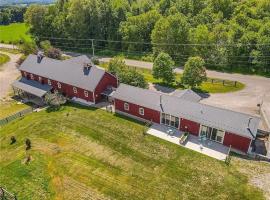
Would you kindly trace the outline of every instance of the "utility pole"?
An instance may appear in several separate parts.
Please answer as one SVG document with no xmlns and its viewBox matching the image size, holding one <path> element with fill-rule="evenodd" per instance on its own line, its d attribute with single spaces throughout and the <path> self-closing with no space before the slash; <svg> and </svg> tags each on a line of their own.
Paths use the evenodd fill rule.
<svg viewBox="0 0 270 200">
<path fill-rule="evenodd" d="M 94 52 L 95 54 L 94 49 L 94 39 L 91 39 L 92 45 L 92 57 L 94 57 Z"/>
</svg>

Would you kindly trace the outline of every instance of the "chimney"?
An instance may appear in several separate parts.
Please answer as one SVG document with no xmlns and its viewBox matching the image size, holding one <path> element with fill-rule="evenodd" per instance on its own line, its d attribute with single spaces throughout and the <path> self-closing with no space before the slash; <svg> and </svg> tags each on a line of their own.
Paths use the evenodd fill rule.
<svg viewBox="0 0 270 200">
<path fill-rule="evenodd" d="M 42 60 L 44 56 L 42 52 L 40 51 L 38 51 L 37 56 L 37 63 L 41 63 Z"/>
</svg>

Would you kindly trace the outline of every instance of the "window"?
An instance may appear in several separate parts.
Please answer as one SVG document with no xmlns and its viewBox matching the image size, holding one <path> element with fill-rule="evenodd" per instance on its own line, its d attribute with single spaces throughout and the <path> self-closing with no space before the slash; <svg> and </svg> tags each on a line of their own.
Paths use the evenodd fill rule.
<svg viewBox="0 0 270 200">
<path fill-rule="evenodd" d="M 88 97 L 88 91 L 84 91 L 85 98 L 86 97 Z"/>
<path fill-rule="evenodd" d="M 165 124 L 165 125 L 177 128 L 179 127 L 179 118 L 171 115 L 169 114 L 162 113 L 161 116 L 161 124 Z"/>
<path fill-rule="evenodd" d="M 30 77 L 33 81 L 34 77 L 33 74 L 30 74 Z"/>
<path fill-rule="evenodd" d="M 201 125 L 201 130 L 200 135 L 201 137 L 205 137 L 210 140 L 217 141 L 215 142 L 223 143 L 223 142 L 225 131 L 216 129 L 216 128 L 209 127 L 207 126 Z"/>
<path fill-rule="evenodd" d="M 61 83 L 58 82 L 57 84 L 58 88 L 61 88 Z"/>
<path fill-rule="evenodd" d="M 124 103 L 124 110 L 128 111 L 129 109 L 129 104 L 128 103 Z"/>
<path fill-rule="evenodd" d="M 76 93 L 77 93 L 77 88 L 75 87 L 73 87 L 73 92 Z"/>
<path fill-rule="evenodd" d="M 144 108 L 139 108 L 139 113 L 140 115 L 144 115 Z"/>
<path fill-rule="evenodd" d="M 38 77 L 39 82 L 42 82 L 42 78 L 40 77 Z"/>
<path fill-rule="evenodd" d="M 27 77 L 27 72 L 24 72 L 24 76 Z"/>
<path fill-rule="evenodd" d="M 48 79 L 48 85 L 51 85 L 52 84 L 50 79 Z"/>
</svg>

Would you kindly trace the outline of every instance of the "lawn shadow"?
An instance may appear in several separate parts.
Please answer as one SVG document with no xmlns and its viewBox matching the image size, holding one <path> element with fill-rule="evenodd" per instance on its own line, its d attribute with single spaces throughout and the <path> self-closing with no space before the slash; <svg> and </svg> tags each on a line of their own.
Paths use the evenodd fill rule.
<svg viewBox="0 0 270 200">
<path fill-rule="evenodd" d="M 116 113 L 114 113 L 114 116 L 128 121 L 131 122 L 136 123 L 141 125 L 145 125 L 145 122 L 143 122 L 139 120 L 133 118 L 122 114 Z"/>
</svg>

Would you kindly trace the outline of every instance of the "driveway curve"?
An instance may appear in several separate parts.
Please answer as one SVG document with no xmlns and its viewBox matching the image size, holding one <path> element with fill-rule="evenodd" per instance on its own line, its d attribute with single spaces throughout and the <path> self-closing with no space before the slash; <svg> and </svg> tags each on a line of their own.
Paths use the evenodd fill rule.
<svg viewBox="0 0 270 200">
<path fill-rule="evenodd" d="M 20 58 L 21 54 L 14 54 L 3 52 L 5 54 L 9 56 L 10 57 L 10 61 L 6 63 L 1 66 L 0 75 L 0 100 L 6 98 L 10 90 L 12 82 L 17 79 L 20 75 L 20 73 L 17 67 L 16 61 Z"/>
</svg>

